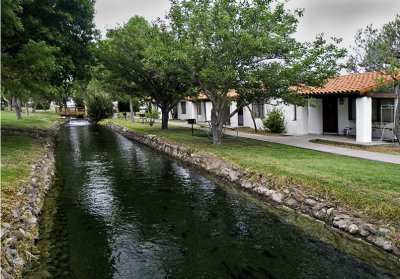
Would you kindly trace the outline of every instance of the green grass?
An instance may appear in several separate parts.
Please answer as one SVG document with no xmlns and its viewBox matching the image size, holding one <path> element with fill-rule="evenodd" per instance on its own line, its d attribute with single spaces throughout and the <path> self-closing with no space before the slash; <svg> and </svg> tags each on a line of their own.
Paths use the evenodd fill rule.
<svg viewBox="0 0 400 279">
<path fill-rule="evenodd" d="M 284 179 L 288 179 L 289 183 L 300 184 L 301 188 L 320 197 L 328 197 L 337 201 L 342 205 L 358 212 L 362 211 L 371 217 L 388 221 L 393 221 L 396 226 L 400 226 L 400 166 L 396 165 L 341 156 L 277 144 L 241 138 L 229 137 L 223 139 L 223 144 L 219 146 L 211 144 L 211 139 L 207 137 L 205 131 L 195 131 L 193 138 L 189 129 L 171 126 L 168 131 L 161 131 L 158 123 L 152 127 L 146 124 L 134 123 L 124 120 L 111 120 L 116 123 L 140 133 L 157 135 L 169 141 L 187 146 L 194 150 L 209 152 L 229 161 L 248 171 L 253 171 L 264 174 L 274 174 Z"/>
<path fill-rule="evenodd" d="M 34 137 L 23 135 L 25 136 L 15 135 L 8 135 L 3 137 L 2 136 L 1 147 L 1 175 L 2 199 L 8 199 L 10 194 L 18 187 L 22 180 L 28 176 L 31 170 L 30 165 L 41 156 L 42 147 L 42 141 Z"/>
<path fill-rule="evenodd" d="M 19 189 L 19 185 L 28 177 L 32 169 L 31 166 L 39 159 L 43 152 L 43 140 L 36 131 L 40 130 L 45 131 L 51 127 L 55 119 L 60 117 L 52 113 L 34 113 L 27 117 L 23 115 L 23 120 L 17 120 L 15 112 L 1 111 L 1 127 L 2 131 L 1 142 L 1 197 L 2 207 L 6 208 L 18 199 L 17 193 Z M 7 130 L 13 131 L 8 132 Z"/>
<path fill-rule="evenodd" d="M 52 112 L 43 112 L 31 113 L 28 118 L 23 111 L 22 116 L 22 120 L 17 120 L 15 112 L 5 111 L 1 111 L 1 124 L 2 128 L 19 129 L 24 129 L 28 130 L 35 129 L 46 129 L 51 127 L 53 121 L 59 118 L 59 115 Z"/>
</svg>

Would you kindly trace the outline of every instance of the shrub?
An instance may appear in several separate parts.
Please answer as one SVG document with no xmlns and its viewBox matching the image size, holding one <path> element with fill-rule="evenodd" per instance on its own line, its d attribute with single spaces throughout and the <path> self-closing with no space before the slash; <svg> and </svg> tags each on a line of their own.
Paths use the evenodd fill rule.
<svg viewBox="0 0 400 279">
<path fill-rule="evenodd" d="M 263 128 L 269 132 L 276 133 L 281 133 L 285 131 L 285 121 L 283 113 L 281 110 L 277 108 L 273 108 L 267 115 L 267 116 L 263 121 Z"/>
<path fill-rule="evenodd" d="M 153 111 L 145 113 L 145 117 L 149 119 L 149 122 L 150 126 L 154 126 L 152 125 L 154 124 L 156 119 L 159 119 L 160 115 L 158 111 L 157 110 L 153 110 Z"/>
<path fill-rule="evenodd" d="M 101 120 L 102 119 L 107 118 L 111 116 L 113 112 L 113 106 L 111 98 L 106 94 L 104 93 L 96 93 L 94 94 L 89 96 L 87 100 L 88 115 L 91 120 L 95 122 L 97 122 Z"/>
</svg>

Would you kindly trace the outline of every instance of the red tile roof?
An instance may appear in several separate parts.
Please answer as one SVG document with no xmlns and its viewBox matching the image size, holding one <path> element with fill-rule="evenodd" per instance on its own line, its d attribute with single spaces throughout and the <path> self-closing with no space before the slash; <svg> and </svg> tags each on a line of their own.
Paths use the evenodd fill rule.
<svg viewBox="0 0 400 279">
<path fill-rule="evenodd" d="M 230 90 L 227 94 L 228 97 L 230 98 L 234 98 L 238 96 L 238 93 L 234 90 Z M 197 99 L 200 100 L 208 100 L 208 97 L 202 92 L 198 95 Z"/>
<path fill-rule="evenodd" d="M 340 94 L 353 94 L 364 95 L 369 92 L 378 87 L 379 85 L 378 79 L 383 78 L 384 82 L 392 80 L 390 76 L 386 75 L 383 75 L 378 72 L 365 72 L 367 73 L 353 74 L 345 75 L 334 78 L 328 81 L 327 84 L 321 87 L 305 87 L 297 88 L 298 93 L 304 95 L 317 95 Z"/>
</svg>

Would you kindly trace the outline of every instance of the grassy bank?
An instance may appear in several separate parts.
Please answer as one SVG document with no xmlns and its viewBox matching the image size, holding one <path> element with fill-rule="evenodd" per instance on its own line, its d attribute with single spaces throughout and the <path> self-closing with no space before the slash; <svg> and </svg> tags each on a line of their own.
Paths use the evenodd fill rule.
<svg viewBox="0 0 400 279">
<path fill-rule="evenodd" d="M 342 205 L 358 212 L 362 211 L 372 217 L 389 221 L 393 221 L 396 226 L 400 227 L 400 166 L 396 165 L 334 155 L 277 144 L 247 139 L 230 137 L 225 138 L 221 146 L 211 145 L 211 139 L 207 137 L 205 131 L 195 131 L 193 138 L 189 129 L 178 127 L 172 127 L 167 131 L 161 131 L 158 124 L 152 127 L 146 124 L 132 123 L 126 120 L 110 120 L 115 123 L 134 130 L 139 133 L 157 135 L 169 141 L 187 146 L 195 150 L 212 153 L 234 163 L 247 171 L 254 171 L 265 174 L 272 173 L 300 185 L 306 191 L 321 197 L 329 197 L 337 201 Z"/>
<path fill-rule="evenodd" d="M 2 128 L 1 145 L 1 199 L 3 208 L 12 203 L 17 199 L 16 194 L 18 192 L 19 186 L 29 175 L 32 169 L 31 165 L 41 157 L 43 153 L 43 138 L 39 137 L 36 130 L 46 131 L 52 126 L 53 122 L 58 116 L 51 113 L 32 113 L 29 117 L 23 116 L 23 120 L 17 120 L 14 112 L 1 111 L 1 130 Z"/>
<path fill-rule="evenodd" d="M 21 120 L 16 119 L 16 115 L 15 112 L 1 111 L 1 123 L 2 129 L 22 129 L 26 130 L 43 129 L 47 129 L 51 127 L 53 121 L 59 118 L 59 115 L 51 112 L 41 112 L 31 113 L 28 118 L 23 112 L 22 115 L 23 119 Z"/>
</svg>

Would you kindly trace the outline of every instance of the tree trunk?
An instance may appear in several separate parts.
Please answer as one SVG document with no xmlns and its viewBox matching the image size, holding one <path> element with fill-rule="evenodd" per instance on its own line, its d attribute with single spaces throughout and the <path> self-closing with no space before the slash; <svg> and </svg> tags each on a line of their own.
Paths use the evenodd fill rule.
<svg viewBox="0 0 400 279">
<path fill-rule="evenodd" d="M 248 108 L 253 122 L 254 128 L 255 133 L 259 132 L 258 131 L 256 124 L 256 122 L 252 109 L 251 110 L 250 105 L 245 106 Z"/>
<path fill-rule="evenodd" d="M 18 119 L 22 119 L 21 113 L 21 109 L 19 100 L 14 95 L 12 98 L 12 104 L 15 109 L 16 113 L 17 120 Z"/>
<path fill-rule="evenodd" d="M 394 133 L 400 145 L 400 81 L 397 81 L 395 87 L 396 98 L 395 101 L 395 111 L 394 128 Z"/>
<path fill-rule="evenodd" d="M 63 106 L 65 111 L 65 115 L 68 115 L 68 113 L 67 100 L 64 100 L 63 102 Z"/>
<path fill-rule="evenodd" d="M 162 124 L 161 129 L 164 130 L 168 130 L 168 126 L 169 110 L 165 107 L 161 107 L 162 113 Z"/>
<path fill-rule="evenodd" d="M 130 117 L 131 122 L 134 122 L 134 117 L 133 106 L 132 97 L 130 97 L 129 100 Z"/>
<path fill-rule="evenodd" d="M 12 109 L 13 105 L 12 96 L 8 101 L 8 108 L 10 112 L 14 109 Z"/>
<path fill-rule="evenodd" d="M 224 125 L 225 113 L 226 104 L 224 103 L 218 104 L 213 102 L 213 106 L 211 110 L 211 124 L 213 135 L 213 144 L 221 144 L 222 133 L 223 125 Z"/>
<path fill-rule="evenodd" d="M 32 113 L 35 113 L 36 111 L 37 103 L 35 100 L 32 105 Z"/>
<path fill-rule="evenodd" d="M 25 104 L 26 114 L 26 116 L 29 117 L 29 107 L 27 101 Z"/>
</svg>

